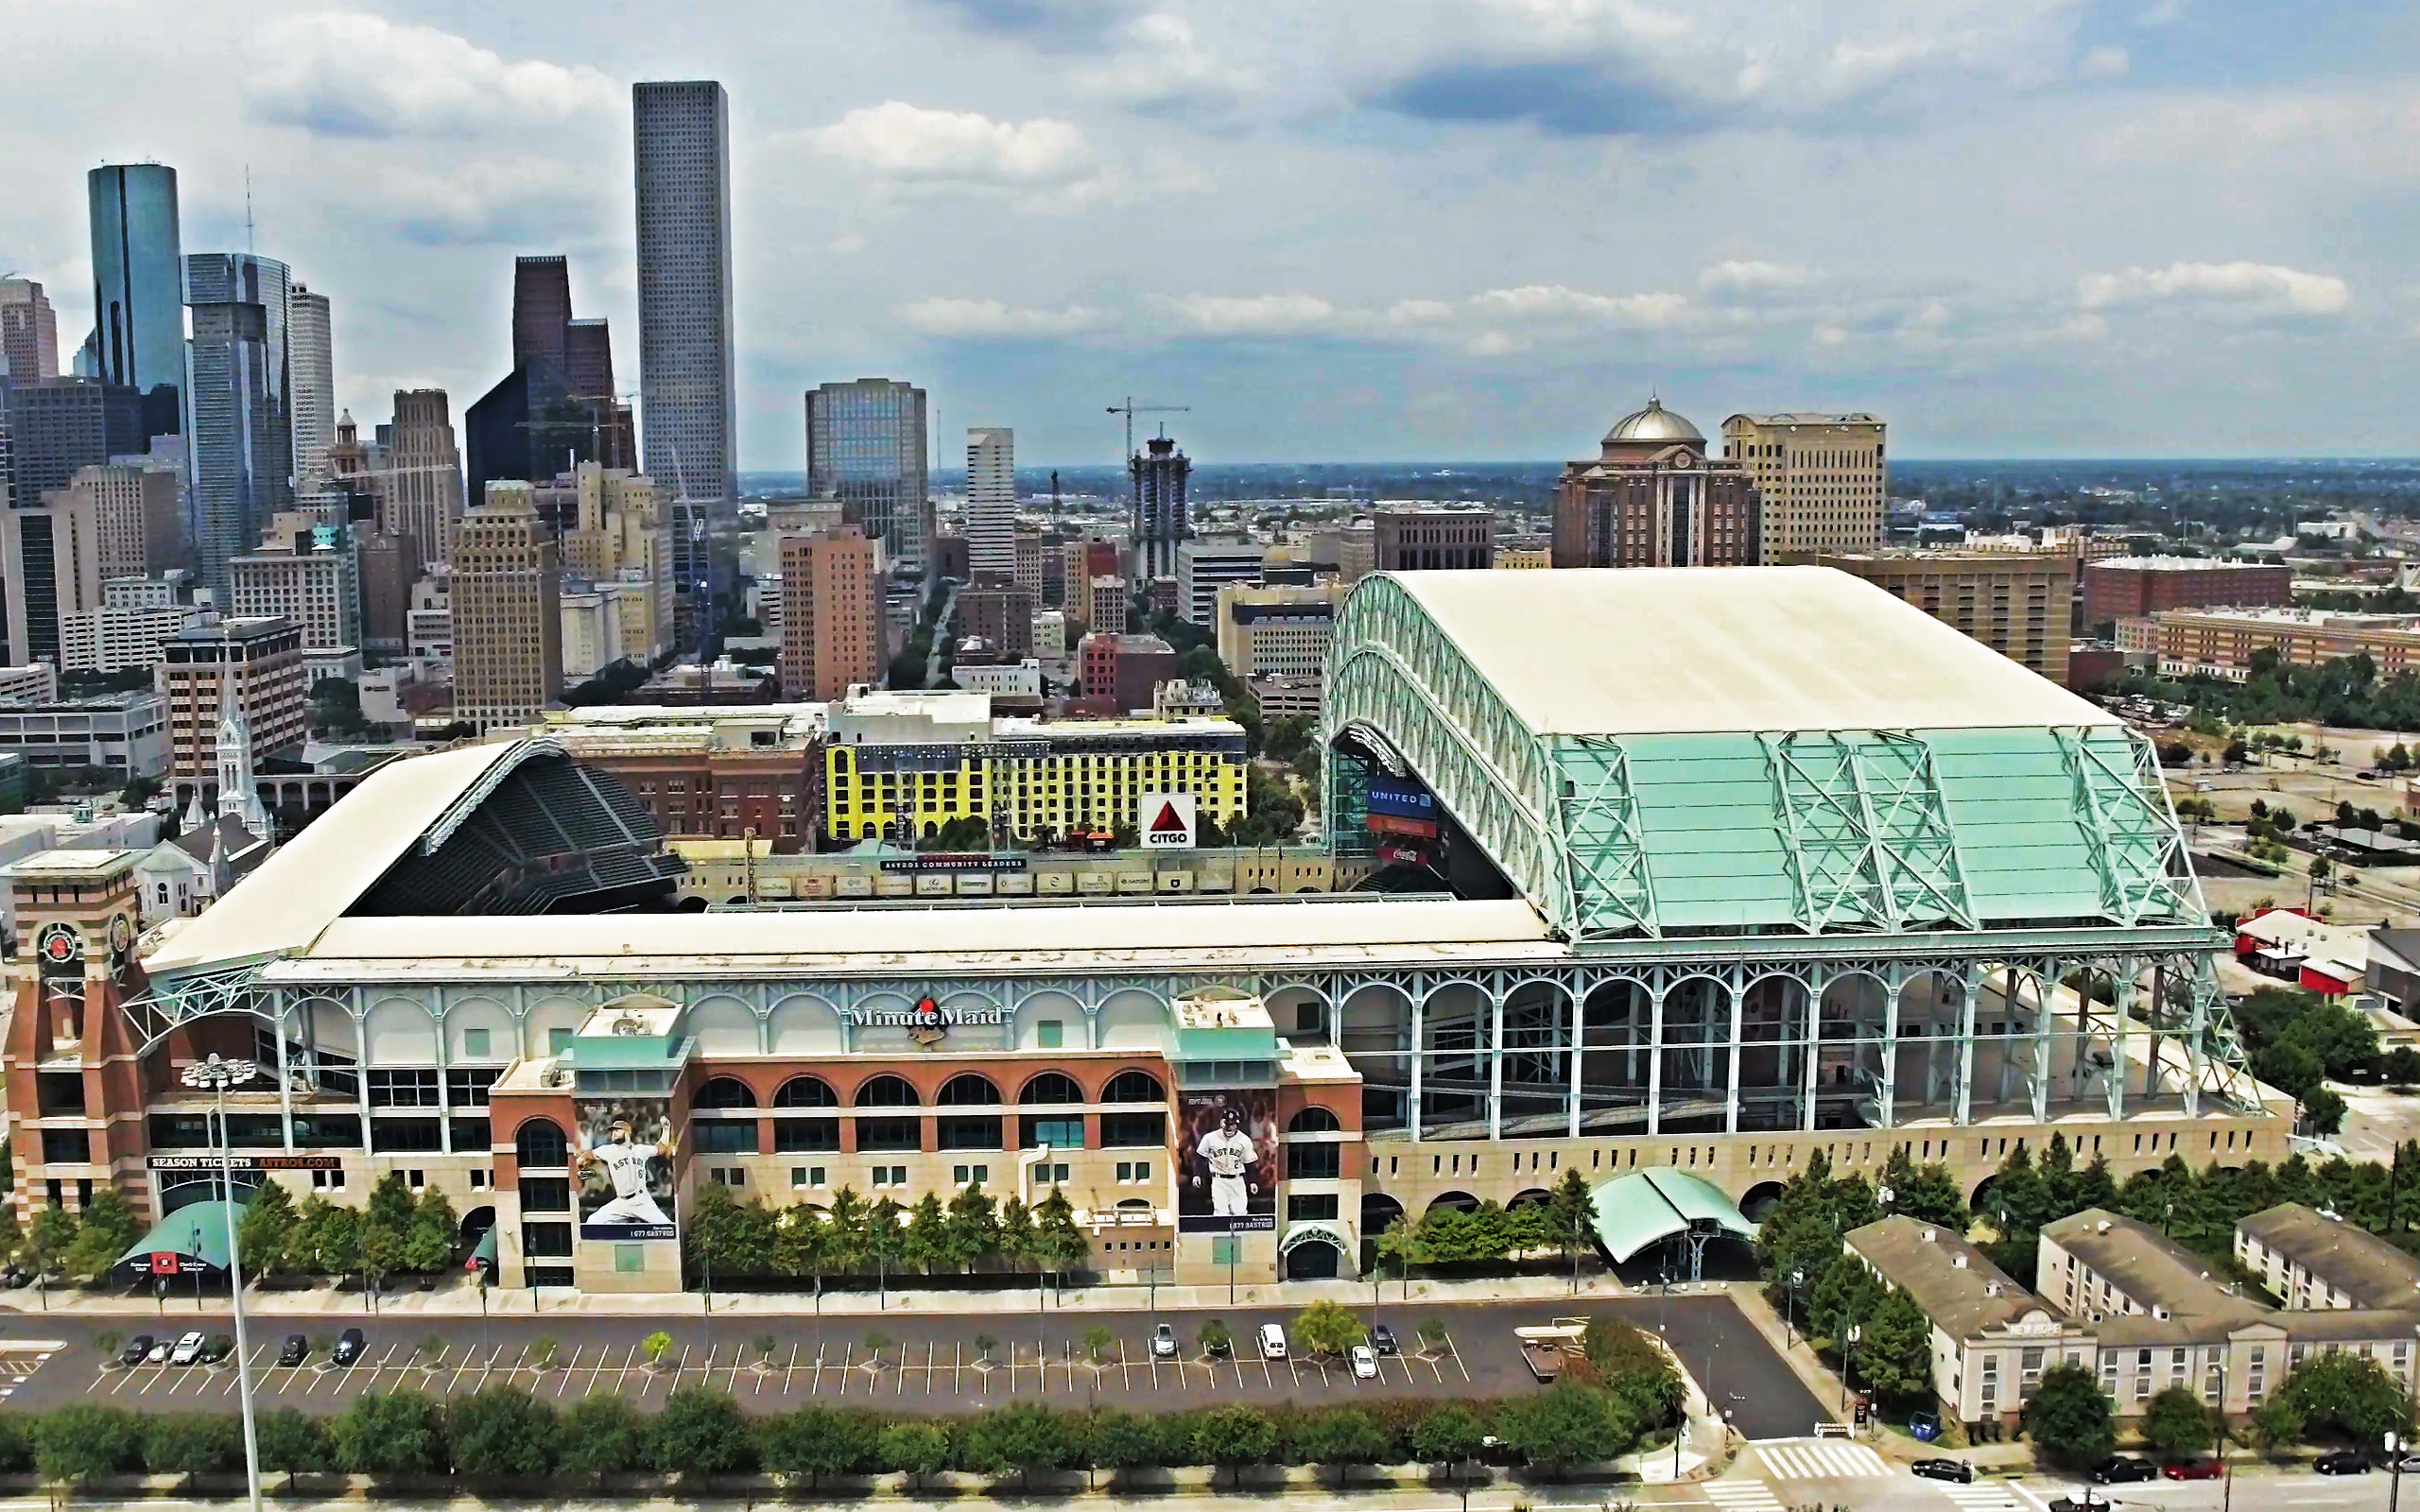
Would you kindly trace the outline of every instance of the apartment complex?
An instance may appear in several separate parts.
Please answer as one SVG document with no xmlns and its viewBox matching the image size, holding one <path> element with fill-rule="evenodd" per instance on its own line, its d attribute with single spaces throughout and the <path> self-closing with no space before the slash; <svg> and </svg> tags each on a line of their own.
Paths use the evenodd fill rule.
<svg viewBox="0 0 2420 1512">
<path fill-rule="evenodd" d="M 1374 570 L 1386 572 L 1483 569 L 1493 566 L 1495 512 L 1485 507 L 1471 507 L 1381 504 L 1372 515 Z"/>
<path fill-rule="evenodd" d="M 1806 562 L 1824 554 L 1875 552 L 1882 545 L 1887 489 L 1885 421 L 1868 413 L 1801 413 L 1731 415 L 1722 425 L 1726 456 L 1743 467 L 1763 500 L 1762 560 L 1771 563 Z"/>
<path fill-rule="evenodd" d="M 2206 676 L 2242 682 L 2250 677 L 2254 656 L 2273 650 L 2285 664 L 2308 667 L 2327 661 L 2361 655 L 2371 658 L 2380 682 L 2420 665 L 2420 616 L 2273 608 L 2240 610 L 2212 608 L 2165 610 L 2144 619 L 2118 621 L 2118 637 L 2121 648 L 2155 653 L 2162 675 L 2173 677 Z"/>
<path fill-rule="evenodd" d="M 536 509 L 527 483 L 491 483 L 484 503 L 465 514 L 455 531 L 449 589 L 454 628 L 455 717 L 479 732 L 534 725 L 560 694 L 562 684 L 560 573 L 555 541 Z"/>
<path fill-rule="evenodd" d="M 180 813 L 200 793 L 207 810 L 216 804 L 217 732 L 222 716 L 231 708 L 246 721 L 255 757 L 301 747 L 308 735 L 308 701 L 302 627 L 287 618 L 227 618 L 187 626 L 164 644 L 157 683 L 166 699 L 170 757 L 170 789 Z"/>
<path fill-rule="evenodd" d="M 2067 675 L 2074 560 L 2062 555 L 1906 552 L 1824 556 L 1820 564 L 1864 578 L 2051 681 L 2065 686 Z"/>
<path fill-rule="evenodd" d="M 2083 619 L 2087 627 L 2174 609 L 2221 606 L 2241 608 L 2290 606 L 2292 599 L 2292 570 L 2289 566 L 2212 558 L 2167 557 L 2118 557 L 2085 563 L 2083 569 Z"/>
<path fill-rule="evenodd" d="M 953 818 L 983 819 L 995 835 L 1024 839 L 1135 828 L 1139 802 L 1145 794 L 1191 793 L 1201 816 L 1224 825 L 1243 814 L 1245 758 L 1242 728 L 1226 719 L 1045 721 L 993 717 L 989 698 L 979 694 L 853 691 L 829 711 L 825 760 L 825 833 L 838 841 L 929 836 Z"/>
<path fill-rule="evenodd" d="M 1558 569 L 1754 565 L 1760 559 L 1761 503 L 1754 482 L 1737 462 L 1708 458 L 1704 436 L 1692 422 L 1651 399 L 1647 407 L 1619 419 L 1602 438 L 1599 457 L 1567 462 L 1554 499 L 1550 561 Z"/>
<path fill-rule="evenodd" d="M 884 666 L 880 546 L 856 525 L 843 525 L 825 531 L 780 536 L 781 588 L 780 674 L 784 696 L 828 701 L 844 696 L 853 685 L 876 681 Z"/>
</svg>

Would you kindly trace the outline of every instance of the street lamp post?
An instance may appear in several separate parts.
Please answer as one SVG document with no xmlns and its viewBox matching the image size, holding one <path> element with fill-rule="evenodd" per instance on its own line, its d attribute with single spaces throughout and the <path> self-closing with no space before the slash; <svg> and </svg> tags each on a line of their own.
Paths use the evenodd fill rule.
<svg viewBox="0 0 2420 1512">
<path fill-rule="evenodd" d="M 181 1076 L 186 1087 L 213 1093 L 216 1108 L 231 1292 L 249 1503 L 251 1512 L 261 1512 L 260 1470 L 246 1326 L 242 1298 L 239 1232 L 232 1189 L 232 1141 L 226 1122 L 226 1090 L 252 1081 L 259 1074 L 258 1065 L 246 1059 L 225 1060 L 214 1053 L 207 1060 L 188 1066 Z"/>
<path fill-rule="evenodd" d="M 1803 1268 L 1792 1268 L 1789 1278 L 1789 1286 L 1786 1292 L 1786 1349 L 1794 1345 L 1794 1301 L 1797 1291 L 1804 1286 L 1806 1278 Z"/>
</svg>

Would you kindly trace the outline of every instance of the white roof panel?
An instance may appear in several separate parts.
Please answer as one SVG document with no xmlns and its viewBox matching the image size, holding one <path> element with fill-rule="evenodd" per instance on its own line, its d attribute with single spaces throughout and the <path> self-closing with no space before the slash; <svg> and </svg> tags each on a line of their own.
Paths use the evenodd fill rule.
<svg viewBox="0 0 2420 1512">
<path fill-rule="evenodd" d="M 1789 567 L 1418 572 L 1394 575 L 1530 728 L 1540 734 L 1631 734 L 2115 725 L 2115 717 L 1871 583 L 1826 566 Z M 2066 605 L 2054 610 L 2063 637 Z"/>
</svg>

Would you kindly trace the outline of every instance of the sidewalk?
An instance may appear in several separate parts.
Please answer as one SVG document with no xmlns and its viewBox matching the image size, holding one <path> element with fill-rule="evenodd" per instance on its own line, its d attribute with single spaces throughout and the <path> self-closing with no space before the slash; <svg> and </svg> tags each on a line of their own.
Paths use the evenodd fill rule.
<svg viewBox="0 0 2420 1512">
<path fill-rule="evenodd" d="M 1789 1363 L 1823 1411 L 1836 1421 L 1850 1420 L 1840 1405 L 1847 1398 L 1843 1382 L 1814 1351 L 1805 1333 L 1787 1327 L 1784 1318 L 1773 1311 L 1763 1296 L 1760 1282 L 1737 1280 L 1723 1288 L 1770 1346 Z"/>
<path fill-rule="evenodd" d="M 1294 1310 L 1322 1299 L 1365 1308 L 1373 1298 L 1369 1281 L 1318 1280 L 1227 1285 L 1101 1285 L 1048 1290 L 1048 1310 L 1137 1313 L 1254 1308 Z M 941 1314 L 1010 1315 L 1037 1312 L 1037 1288 L 1030 1283 L 988 1290 L 892 1288 L 886 1292 L 825 1292 L 819 1305 L 810 1291 L 716 1293 L 711 1300 L 714 1316 L 794 1316 L 816 1312 L 836 1316 L 897 1312 Z M 1409 1290 L 1392 1279 L 1379 1283 L 1381 1308 L 1501 1301 L 1564 1301 L 1578 1304 L 1636 1295 L 1610 1274 L 1584 1278 L 1576 1296 L 1566 1277 L 1509 1277 L 1472 1281 L 1411 1280 Z M 706 1302 L 702 1293 L 594 1294 L 554 1289 L 489 1288 L 483 1310 L 493 1315 L 653 1316 L 703 1314 Z M 360 1315 L 367 1306 L 362 1293 L 321 1286 L 287 1291 L 246 1288 L 247 1312 L 282 1315 Z M 451 1277 L 431 1292 L 399 1289 L 377 1298 L 380 1315 L 479 1315 L 483 1309 L 479 1287 Z M 64 1316 L 162 1315 L 161 1304 L 148 1296 L 92 1295 L 53 1288 L 48 1294 L 48 1314 Z M 43 1299 L 31 1287 L 0 1292 L 0 1312 L 43 1316 Z M 190 1290 L 181 1297 L 172 1291 L 165 1315 L 196 1312 Z M 205 1313 L 225 1299 L 213 1294 L 204 1297 Z"/>
</svg>

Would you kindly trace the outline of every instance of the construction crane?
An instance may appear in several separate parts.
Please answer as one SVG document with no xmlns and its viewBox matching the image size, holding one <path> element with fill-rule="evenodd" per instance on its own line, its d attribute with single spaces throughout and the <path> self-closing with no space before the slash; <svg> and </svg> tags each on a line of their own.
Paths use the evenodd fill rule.
<svg viewBox="0 0 2420 1512">
<path fill-rule="evenodd" d="M 1107 407 L 1106 413 L 1123 415 L 1125 421 L 1125 455 L 1130 464 L 1134 456 L 1133 440 L 1133 421 L 1137 413 L 1190 412 L 1190 405 L 1151 404 L 1136 405 L 1131 394 L 1122 405 Z"/>
</svg>

